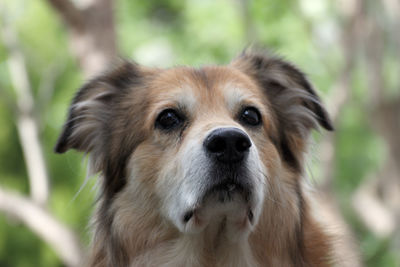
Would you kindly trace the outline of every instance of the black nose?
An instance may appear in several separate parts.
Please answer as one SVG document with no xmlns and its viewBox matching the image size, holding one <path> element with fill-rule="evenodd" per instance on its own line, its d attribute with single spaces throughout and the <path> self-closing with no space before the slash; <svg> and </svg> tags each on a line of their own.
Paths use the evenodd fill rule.
<svg viewBox="0 0 400 267">
<path fill-rule="evenodd" d="M 241 130 L 237 128 L 219 128 L 214 130 L 208 135 L 203 144 L 207 152 L 208 152 L 218 160 L 218 161 L 226 163 L 233 163 L 241 161 L 248 153 L 249 149 L 251 146 L 251 142 L 247 134 Z"/>
</svg>

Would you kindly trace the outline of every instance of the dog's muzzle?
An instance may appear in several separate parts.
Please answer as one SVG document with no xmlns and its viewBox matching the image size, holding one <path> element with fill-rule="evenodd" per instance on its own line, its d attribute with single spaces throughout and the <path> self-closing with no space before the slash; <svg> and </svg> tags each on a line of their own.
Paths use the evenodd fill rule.
<svg viewBox="0 0 400 267">
<path fill-rule="evenodd" d="M 248 205 L 254 186 L 251 181 L 246 169 L 247 160 L 252 144 L 250 139 L 245 132 L 237 128 L 230 127 L 228 128 L 218 128 L 209 133 L 203 143 L 203 147 L 208 158 L 211 164 L 209 178 L 205 181 L 206 185 L 201 200 L 203 206 L 205 202 L 212 203 L 227 203 L 240 200 L 244 205 Z M 195 211 L 190 210 L 184 214 L 183 220 L 186 224 L 192 217 Z M 251 223 L 253 218 L 253 213 L 249 207 L 247 215 Z"/>
<path fill-rule="evenodd" d="M 235 127 L 218 127 L 209 131 L 201 142 L 195 139 L 181 152 L 179 166 L 182 173 L 180 183 L 167 194 L 168 211 L 168 217 L 172 219 L 182 232 L 199 232 L 210 223 L 221 218 L 227 218 L 231 222 L 235 221 L 241 225 L 244 220 L 248 229 L 254 227 L 261 210 L 264 188 L 263 177 L 264 170 L 258 155 L 257 149 L 247 133 L 242 129 Z M 169 182 L 172 179 L 164 179 Z"/>
</svg>

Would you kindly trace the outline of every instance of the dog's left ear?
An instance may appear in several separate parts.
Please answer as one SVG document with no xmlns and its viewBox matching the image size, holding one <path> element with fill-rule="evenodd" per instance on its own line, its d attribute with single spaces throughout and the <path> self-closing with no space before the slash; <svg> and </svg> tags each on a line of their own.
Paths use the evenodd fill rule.
<svg viewBox="0 0 400 267">
<path fill-rule="evenodd" d="M 233 66 L 237 67 L 253 78 L 263 90 L 279 117 L 287 123 L 291 121 L 297 125 L 292 126 L 303 128 L 302 130 L 317 128 L 318 124 L 327 130 L 332 131 L 333 127 L 331 121 L 327 112 L 323 106 L 319 97 L 311 84 L 303 73 L 295 66 L 277 57 L 258 53 L 245 52 L 232 62 Z"/>
<path fill-rule="evenodd" d="M 305 148 L 305 142 L 311 130 L 318 128 L 318 124 L 327 130 L 332 131 L 333 127 L 331 121 L 327 112 L 323 106 L 320 99 L 310 83 L 302 72 L 295 66 L 277 57 L 267 54 L 245 52 L 234 60 L 231 64 L 252 78 L 262 90 L 266 96 L 274 114 L 274 118 L 276 122 L 277 130 L 275 141 L 285 161 L 289 162 L 291 166 L 301 167 L 302 160 L 301 155 Z"/>
</svg>

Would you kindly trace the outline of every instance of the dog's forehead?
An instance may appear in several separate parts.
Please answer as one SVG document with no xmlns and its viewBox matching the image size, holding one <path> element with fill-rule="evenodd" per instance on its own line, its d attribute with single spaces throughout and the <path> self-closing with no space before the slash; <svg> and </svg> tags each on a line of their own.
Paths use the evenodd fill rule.
<svg viewBox="0 0 400 267">
<path fill-rule="evenodd" d="M 225 108 L 223 109 L 234 110 L 240 104 L 247 101 L 261 102 L 262 94 L 257 86 L 252 79 L 240 71 L 234 68 L 225 66 L 211 66 L 198 69 L 183 67 L 166 70 L 155 79 L 152 84 L 151 98 L 155 104 L 162 106 L 177 106 L 189 110 L 195 110 L 200 108 L 207 109 Z"/>
</svg>

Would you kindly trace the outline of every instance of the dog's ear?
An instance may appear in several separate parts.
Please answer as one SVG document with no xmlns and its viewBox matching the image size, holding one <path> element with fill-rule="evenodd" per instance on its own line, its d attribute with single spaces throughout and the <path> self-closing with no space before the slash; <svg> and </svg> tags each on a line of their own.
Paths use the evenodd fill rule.
<svg viewBox="0 0 400 267">
<path fill-rule="evenodd" d="M 134 63 L 123 61 L 119 66 L 108 72 L 90 81 L 79 90 L 75 96 L 71 104 L 68 117 L 54 150 L 58 153 L 63 153 L 70 149 L 74 149 L 86 152 L 91 152 L 95 146 L 102 147 L 102 138 L 107 136 L 112 111 L 117 99 L 123 97 L 127 90 L 141 81 L 142 75 L 138 66 Z"/>
<path fill-rule="evenodd" d="M 277 125 L 277 141 L 284 158 L 293 163 L 299 164 L 300 159 L 296 156 L 304 149 L 304 142 L 312 129 L 316 129 L 319 125 L 327 130 L 332 131 L 333 127 L 328 114 L 311 84 L 303 73 L 295 66 L 277 57 L 261 53 L 245 52 L 232 62 L 233 66 L 239 69 L 251 77 L 261 88 L 267 97 L 271 107 L 273 110 Z"/>
</svg>

